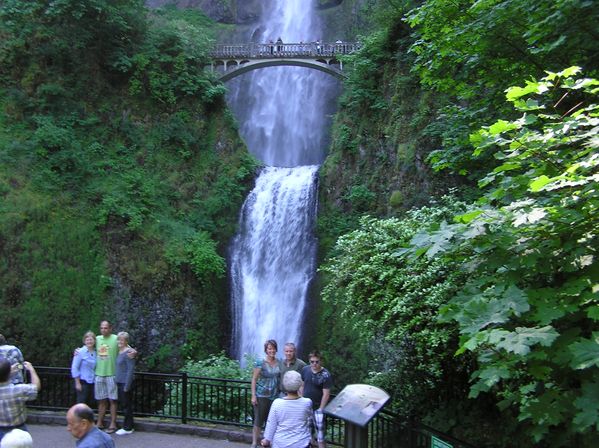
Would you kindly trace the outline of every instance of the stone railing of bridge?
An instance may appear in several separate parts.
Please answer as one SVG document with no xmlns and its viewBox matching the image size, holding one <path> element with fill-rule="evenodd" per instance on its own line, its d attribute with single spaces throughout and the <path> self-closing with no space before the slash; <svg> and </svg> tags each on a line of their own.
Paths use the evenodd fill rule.
<svg viewBox="0 0 599 448">
<path fill-rule="evenodd" d="M 224 44 L 216 45 L 209 55 L 214 59 L 264 59 L 279 58 L 308 59 L 329 58 L 352 53 L 360 48 L 360 44 L 351 42 L 322 43 L 318 42 L 302 43 L 278 43 Z"/>
</svg>

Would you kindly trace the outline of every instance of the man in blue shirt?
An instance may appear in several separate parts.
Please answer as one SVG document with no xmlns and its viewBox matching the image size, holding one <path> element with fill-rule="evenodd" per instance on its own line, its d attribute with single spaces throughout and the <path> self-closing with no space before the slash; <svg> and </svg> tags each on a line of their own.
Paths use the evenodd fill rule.
<svg viewBox="0 0 599 448">
<path fill-rule="evenodd" d="M 115 448 L 114 442 L 110 436 L 97 428 L 94 423 L 94 417 L 92 409 L 85 404 L 80 403 L 71 407 L 67 413 L 67 430 L 77 439 L 76 448 Z"/>
</svg>

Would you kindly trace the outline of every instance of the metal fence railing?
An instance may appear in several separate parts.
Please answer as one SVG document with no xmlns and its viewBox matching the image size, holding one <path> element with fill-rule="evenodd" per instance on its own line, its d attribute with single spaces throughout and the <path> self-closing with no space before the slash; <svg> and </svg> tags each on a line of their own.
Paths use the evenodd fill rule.
<svg viewBox="0 0 599 448">
<path fill-rule="evenodd" d="M 246 381 L 192 376 L 182 373 L 170 374 L 143 372 L 136 372 L 133 391 L 133 408 L 135 416 L 177 420 L 182 423 L 197 422 L 232 425 L 248 428 L 252 426 L 252 414 L 250 382 Z M 374 448 L 431 448 L 433 438 L 444 441 L 449 448 L 472 448 L 474 447 L 424 425 L 401 421 L 398 415 L 383 409 L 368 425 L 369 447 Z M 66 411 L 76 400 L 74 385 L 68 368 L 51 367 L 35 367 L 42 382 L 42 388 L 36 400 L 28 403 L 28 407 L 32 409 L 58 411 Z M 327 442 L 334 446 L 345 446 L 345 422 L 327 415 Z"/>
<path fill-rule="evenodd" d="M 240 58 L 251 58 L 255 59 L 274 58 L 304 58 L 327 57 L 335 57 L 339 55 L 345 55 L 353 53 L 361 48 L 361 44 L 354 42 L 347 42 L 325 43 L 316 42 L 302 43 L 274 43 L 221 44 L 217 45 L 210 51 L 210 56 L 217 59 Z"/>
</svg>

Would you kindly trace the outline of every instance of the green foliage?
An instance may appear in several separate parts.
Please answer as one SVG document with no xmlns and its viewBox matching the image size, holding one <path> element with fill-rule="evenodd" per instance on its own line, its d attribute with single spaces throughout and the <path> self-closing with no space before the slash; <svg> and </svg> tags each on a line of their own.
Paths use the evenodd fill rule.
<svg viewBox="0 0 599 448">
<path fill-rule="evenodd" d="M 226 407 L 221 404 L 222 392 L 219 387 L 223 383 L 218 379 L 239 380 L 244 381 L 251 377 L 251 367 L 244 369 L 240 367 L 239 361 L 227 358 L 223 352 L 219 354 L 211 355 L 204 359 L 196 361 L 189 360 L 181 370 L 189 376 L 189 382 L 187 399 L 188 407 L 195 415 L 201 417 L 246 423 L 243 419 L 248 405 L 243 398 L 247 396 L 247 390 L 250 384 L 240 384 L 238 388 L 228 388 Z M 164 408 L 165 415 L 176 413 L 180 415 L 181 407 L 182 388 L 180 384 L 169 385 L 168 391 L 170 398 Z M 202 384 L 202 387 L 194 386 L 195 383 Z"/>
<path fill-rule="evenodd" d="M 351 186 L 349 192 L 345 195 L 344 199 L 349 202 L 356 211 L 361 212 L 368 210 L 370 205 L 375 198 L 375 194 L 369 190 L 367 186 L 361 185 Z"/>
<path fill-rule="evenodd" d="M 68 216 L 51 197 L 23 190 L 18 194 L 11 190 L 4 196 L 0 210 L 0 260 L 0 276 L 3 280 L 0 292 L 0 305 L 8 312 L 3 313 L 0 322 L 4 334 L 14 336 L 21 349 L 30 360 L 42 360 L 53 365 L 67 365 L 70 361 L 73 346 L 78 343 L 86 330 L 96 327 L 104 311 L 104 298 L 111 283 L 106 264 L 104 251 L 92 223 L 78 216 Z M 40 341 L 40 328 L 53 328 Z"/>
<path fill-rule="evenodd" d="M 0 32 L 3 36 L 0 52 L 0 76 L 19 80 L 20 86 L 30 94 L 40 94 L 40 98 L 32 98 L 34 103 L 53 108 L 52 99 L 64 94 L 69 102 L 78 98 L 67 86 L 73 84 L 86 89 L 88 94 L 96 87 L 97 71 L 102 76 L 116 76 L 128 70 L 131 56 L 145 32 L 145 12 L 142 0 L 120 0 L 108 2 L 103 0 L 90 0 L 86 1 L 64 0 L 51 2 L 40 0 L 24 2 L 9 0 L 0 4 Z M 91 77 L 95 82 L 89 83 Z"/>
<path fill-rule="evenodd" d="M 212 44 L 202 29 L 184 20 L 165 20 L 161 17 L 157 16 L 146 41 L 140 52 L 135 55 L 131 61 L 133 75 L 130 80 L 129 90 L 131 94 L 143 97 L 148 96 L 168 106 L 173 106 L 183 100 L 200 99 L 207 105 L 223 99 L 225 91 L 224 86 L 215 84 L 206 77 L 203 68 L 208 62 L 208 51 Z"/>
<path fill-rule="evenodd" d="M 432 154 L 430 161 L 436 169 L 449 169 L 476 179 L 492 161 L 492 157 L 473 159 L 468 148 L 467 135 L 484 123 L 500 115 L 508 117 L 511 112 L 503 101 L 503 90 L 516 80 L 541 76 L 544 69 L 556 70 L 567 64 L 584 66 L 588 71 L 597 70 L 596 58 L 597 44 L 595 25 L 599 18 L 598 12 L 588 0 L 563 0 L 552 2 L 532 2 L 525 0 L 448 1 L 442 0 L 429 0 L 420 4 L 407 14 L 407 20 L 414 30 L 414 42 L 410 50 L 415 57 L 414 68 L 426 86 L 449 95 L 455 100 L 442 109 L 439 121 L 431 125 L 430 131 L 443 139 L 443 147 Z"/>
<path fill-rule="evenodd" d="M 220 278 L 224 277 L 226 265 L 224 259 L 217 253 L 215 241 L 211 239 L 209 233 L 201 231 L 194 234 L 182 241 L 172 241 L 166 252 L 166 256 L 170 263 L 176 266 L 186 263 L 190 265 L 192 270 L 201 282 L 206 282 L 213 276 Z"/>
<path fill-rule="evenodd" d="M 520 431 L 542 446 L 591 446 L 599 428 L 599 410 L 596 399 L 596 385 L 599 380 L 599 369 L 594 360 L 598 346 L 597 334 L 598 278 L 597 248 L 599 193 L 597 188 L 599 157 L 597 134 L 599 119 L 597 100 L 599 80 L 581 77 L 579 68 L 573 67 L 558 73 L 550 73 L 540 81 L 528 81 L 526 86 L 507 89 L 507 98 L 522 115 L 516 120 L 500 120 L 472 135 L 476 155 L 492 150 L 500 165 L 478 182 L 484 193 L 479 202 L 479 209 L 456 217 L 456 222 L 414 236 L 412 243 L 415 257 L 425 255 L 430 259 L 458 263 L 467 277 L 467 283 L 441 311 L 444 321 L 457 321 L 461 333 L 459 353 L 471 352 L 477 355 L 480 367 L 472 376 L 471 397 L 492 394 L 499 402 L 499 408 L 514 411 L 521 423 Z"/>
<path fill-rule="evenodd" d="M 358 337 L 365 342 L 369 353 L 368 371 L 363 373 L 373 382 L 385 387 L 395 398 L 395 406 L 403 415 L 424 416 L 460 395 L 460 374 L 462 385 L 467 381 L 468 363 L 455 362 L 452 355 L 457 348 L 457 326 L 435 322 L 435 314 L 459 289 L 464 281 L 463 276 L 449 263 L 442 261 L 404 260 L 401 256 L 409 242 L 422 226 L 440 221 L 464 210 L 464 205 L 446 197 L 442 203 L 408 212 L 405 218 L 379 220 L 368 217 L 362 218 L 358 229 L 339 238 L 335 250 L 335 256 L 321 268 L 327 280 L 322 296 L 328 307 L 334 309 L 342 321 L 352 323 Z M 447 385 L 446 378 L 451 371 L 452 383 Z"/>
</svg>

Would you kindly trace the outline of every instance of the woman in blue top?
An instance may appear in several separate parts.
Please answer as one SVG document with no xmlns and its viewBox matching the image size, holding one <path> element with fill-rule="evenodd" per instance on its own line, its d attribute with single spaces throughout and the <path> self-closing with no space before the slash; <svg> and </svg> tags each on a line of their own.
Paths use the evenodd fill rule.
<svg viewBox="0 0 599 448">
<path fill-rule="evenodd" d="M 96 354 L 95 345 L 96 337 L 93 332 L 89 331 L 84 334 L 83 339 L 84 346 L 78 350 L 73 358 L 71 369 L 71 375 L 75 382 L 76 396 L 77 403 L 84 403 L 93 408 L 94 394 L 94 385 L 96 358 Z"/>
<path fill-rule="evenodd" d="M 133 405 L 133 394 L 135 359 L 129 357 L 129 353 L 132 349 L 129 345 L 129 334 L 126 332 L 119 332 L 117 335 L 117 340 L 119 351 L 116 361 L 115 381 L 118 389 L 118 398 L 119 406 L 124 414 L 123 427 L 115 432 L 118 435 L 125 435 L 130 434 L 134 431 L 133 426 L 134 424 L 132 403 Z"/>
<path fill-rule="evenodd" d="M 257 447 L 261 429 L 264 425 L 267 419 L 270 408 L 274 399 L 278 397 L 279 392 L 280 365 L 276 357 L 278 347 L 276 341 L 272 340 L 267 340 L 264 344 L 264 349 L 266 356 L 264 359 L 257 359 L 254 364 L 253 374 L 251 384 L 251 400 L 254 411 L 253 434 L 252 448 Z"/>
</svg>

